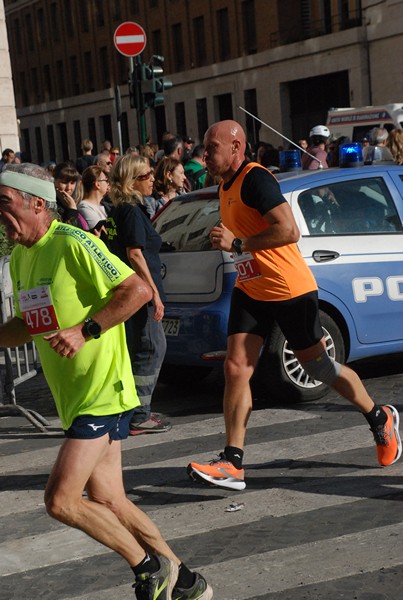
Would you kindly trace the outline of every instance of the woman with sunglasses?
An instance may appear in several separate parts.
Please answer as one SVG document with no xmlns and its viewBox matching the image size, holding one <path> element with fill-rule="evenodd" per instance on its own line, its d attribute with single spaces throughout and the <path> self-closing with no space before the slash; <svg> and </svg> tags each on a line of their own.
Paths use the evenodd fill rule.
<svg viewBox="0 0 403 600">
<path fill-rule="evenodd" d="M 149 305 L 144 306 L 125 323 L 127 340 L 137 392 L 141 403 L 140 407 L 136 408 L 130 428 L 131 435 L 146 433 L 157 433 L 167 431 L 172 427 L 168 424 L 163 423 L 157 415 L 151 412 L 151 400 L 166 350 L 166 341 L 162 323 L 164 312 L 164 294 L 162 284 L 159 252 L 161 245 L 161 238 L 152 225 L 144 204 L 144 197 L 152 193 L 154 178 L 148 159 L 130 154 L 126 154 L 117 161 L 112 169 L 110 195 L 113 203 L 113 207 L 106 224 L 109 248 L 131 267 L 152 288 L 153 298 Z"/>
<path fill-rule="evenodd" d="M 117 160 L 119 158 L 120 154 L 120 149 L 117 147 L 112 147 L 110 153 L 110 161 L 111 161 L 113 165 L 116 159 Z"/>
<path fill-rule="evenodd" d="M 106 221 L 107 215 L 105 208 L 101 203 L 103 199 L 109 190 L 109 179 L 106 173 L 101 167 L 93 165 L 85 169 L 82 175 L 83 199 L 78 203 L 77 208 L 79 212 L 84 218 L 87 221 L 90 231 L 98 235 Z"/>
<path fill-rule="evenodd" d="M 156 168 L 155 175 L 154 191 L 152 195 L 145 198 L 148 213 L 151 218 L 169 201 L 184 191 L 184 186 L 186 179 L 183 165 L 179 160 L 169 157 L 167 157 L 160 160 Z"/>
</svg>

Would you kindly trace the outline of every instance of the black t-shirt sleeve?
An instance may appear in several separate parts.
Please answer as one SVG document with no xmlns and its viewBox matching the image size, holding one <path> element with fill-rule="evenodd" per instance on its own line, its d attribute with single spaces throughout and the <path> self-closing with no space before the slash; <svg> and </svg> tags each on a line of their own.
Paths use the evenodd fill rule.
<svg viewBox="0 0 403 600">
<path fill-rule="evenodd" d="M 248 207 L 256 209 L 262 216 L 277 206 L 287 201 L 282 194 L 278 183 L 274 176 L 266 169 L 258 167 L 253 167 L 245 177 L 241 189 L 241 199 Z"/>
<path fill-rule="evenodd" d="M 135 205 L 123 203 L 118 208 L 115 215 L 115 219 L 119 241 L 127 248 L 130 247 L 136 247 L 144 249 L 146 242 L 146 233 L 141 212 Z"/>
</svg>

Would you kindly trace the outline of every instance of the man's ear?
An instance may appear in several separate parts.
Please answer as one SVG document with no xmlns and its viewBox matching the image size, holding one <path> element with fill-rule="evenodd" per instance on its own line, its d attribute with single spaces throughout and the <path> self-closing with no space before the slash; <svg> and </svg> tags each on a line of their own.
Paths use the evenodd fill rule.
<svg viewBox="0 0 403 600">
<path fill-rule="evenodd" d="M 41 212 L 45 209 L 46 205 L 46 201 L 43 199 L 39 197 L 34 196 L 33 199 L 33 207 L 36 213 L 40 213 Z"/>
<path fill-rule="evenodd" d="M 239 140 L 235 139 L 232 143 L 232 153 L 234 154 L 239 152 L 241 144 Z"/>
</svg>

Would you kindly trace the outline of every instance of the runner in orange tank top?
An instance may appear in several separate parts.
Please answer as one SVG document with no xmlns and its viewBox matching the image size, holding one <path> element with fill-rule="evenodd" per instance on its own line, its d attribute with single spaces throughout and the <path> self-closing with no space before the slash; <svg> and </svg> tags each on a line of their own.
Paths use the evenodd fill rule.
<svg viewBox="0 0 403 600">
<path fill-rule="evenodd" d="M 242 465 L 246 427 L 252 408 L 252 398 L 249 384 L 272 320 L 276 320 L 291 348 L 304 369 L 312 378 L 327 384 L 352 403 L 363 413 L 368 422 L 377 446 L 378 461 L 383 467 L 392 464 L 400 457 L 402 448 L 399 433 L 399 414 L 391 405 L 376 406 L 354 371 L 330 358 L 326 352 L 320 320 L 317 287 L 314 277 L 298 250 L 299 231 L 289 204 L 282 195 L 276 178 L 259 164 L 248 161 L 245 157 L 246 139 L 242 127 L 236 121 L 228 120 L 216 123 L 207 130 L 204 140 L 206 165 L 210 175 L 222 177 L 219 191 L 222 224 L 211 229 L 210 238 L 213 248 L 232 252 L 238 276 L 232 296 L 228 328 L 228 339 L 225 366 L 224 414 L 226 430 L 226 447 L 219 457 L 205 464 L 190 463 L 187 470 L 191 478 L 221 487 L 238 490 L 245 489 L 244 472 Z"/>
</svg>

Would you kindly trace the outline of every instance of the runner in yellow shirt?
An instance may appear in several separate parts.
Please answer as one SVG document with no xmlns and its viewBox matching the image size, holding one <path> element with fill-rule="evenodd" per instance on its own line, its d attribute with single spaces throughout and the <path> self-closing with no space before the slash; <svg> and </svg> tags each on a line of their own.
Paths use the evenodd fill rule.
<svg viewBox="0 0 403 600">
<path fill-rule="evenodd" d="M 4 226 L 8 239 L 17 243 L 10 260 L 16 311 L 16 316 L 0 327 L 0 347 L 15 347 L 34 339 L 65 431 L 65 437 L 47 484 L 45 502 L 48 513 L 57 520 L 79 529 L 125 558 L 136 576 L 135 591 L 137 600 L 210 599 L 213 591 L 202 576 L 192 572 L 175 556 L 152 521 L 126 497 L 122 478 L 121 457 L 121 440 L 126 438 L 133 409 L 138 404 L 125 337 L 123 322 L 151 299 L 151 288 L 117 257 L 111 254 L 99 239 L 77 228 L 55 221 L 56 193 L 51 175 L 39 166 L 25 163 L 7 167 L 0 175 L 0 221 Z"/>
</svg>

